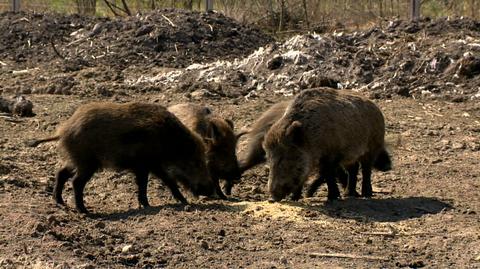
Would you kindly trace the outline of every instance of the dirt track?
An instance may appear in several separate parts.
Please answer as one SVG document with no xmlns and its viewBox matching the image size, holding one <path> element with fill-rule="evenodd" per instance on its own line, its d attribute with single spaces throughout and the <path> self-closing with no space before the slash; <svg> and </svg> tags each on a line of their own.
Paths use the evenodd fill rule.
<svg viewBox="0 0 480 269">
<path fill-rule="evenodd" d="M 33 102 L 35 117 L 20 118 L 2 114 L 0 121 L 0 268 L 95 268 L 164 268 L 378 268 L 383 267 L 480 268 L 480 105 L 475 97 L 480 77 L 474 69 L 471 77 L 460 77 L 463 92 L 431 99 L 428 94 L 410 95 L 421 99 L 407 98 L 394 94 L 375 94 L 377 88 L 364 87 L 364 94 L 374 98 L 385 113 L 388 137 L 395 167 L 391 172 L 373 174 L 374 199 L 347 199 L 326 205 L 326 192 L 323 187 L 314 198 L 293 202 L 269 203 L 265 187 L 268 173 L 267 167 L 260 166 L 246 173 L 241 183 L 234 188 L 232 201 L 189 200 L 193 203 L 185 208 L 177 204 L 166 189 L 155 179 L 150 180 L 149 197 L 153 208 L 138 210 L 132 175 L 127 173 L 101 172 L 86 187 L 86 204 L 94 215 L 83 216 L 73 211 L 71 184 L 67 184 L 65 195 L 69 209 L 58 208 L 52 200 L 52 189 L 57 157 L 54 143 L 28 148 L 23 144 L 27 139 L 48 135 L 81 104 L 96 100 L 110 100 L 120 102 L 135 100 L 157 102 L 166 105 L 187 101 L 204 102 L 223 115 L 234 120 L 237 129 L 250 124 L 268 106 L 301 88 L 300 83 L 275 94 L 277 80 L 257 88 L 264 76 L 260 70 L 256 78 L 240 69 L 234 77 L 229 68 L 239 63 L 223 64 L 216 63 L 212 68 L 187 70 L 161 66 L 136 68 L 102 63 L 81 64 L 79 69 L 62 69 L 71 62 L 60 59 L 47 47 L 52 58 L 48 61 L 15 62 L 6 48 L 0 74 L 0 92 L 6 97 L 15 92 L 23 92 Z M 291 74 L 295 77 L 306 70 L 286 61 L 276 75 Z M 415 83 L 438 78 L 447 83 L 447 73 L 427 74 Z M 175 78 L 171 72 L 177 72 L 184 83 L 166 81 L 165 74 Z M 216 79 L 220 71 L 231 83 Z M 339 59 L 348 59 L 352 54 L 337 53 Z M 202 69 L 205 80 L 194 80 Z M 478 39 L 478 27 L 468 33 Z M 250 88 L 253 79 L 257 79 L 254 94 Z M 344 84 L 345 79 L 324 74 Z M 275 53 L 269 53 L 264 59 L 269 61 Z M 35 68 L 26 72 L 12 73 L 27 68 Z M 477 50 L 472 50 L 473 57 L 480 57 Z"/>
</svg>

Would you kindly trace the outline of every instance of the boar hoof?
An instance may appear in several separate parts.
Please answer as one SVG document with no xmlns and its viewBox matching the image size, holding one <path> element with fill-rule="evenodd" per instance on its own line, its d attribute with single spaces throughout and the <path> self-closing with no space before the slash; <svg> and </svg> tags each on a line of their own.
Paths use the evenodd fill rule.
<svg viewBox="0 0 480 269">
<path fill-rule="evenodd" d="M 85 208 L 87 207 L 82 206 L 84 207 L 77 207 L 77 211 L 80 213 L 84 214 L 88 214 L 90 212 Z"/>
<path fill-rule="evenodd" d="M 362 192 L 362 196 L 366 198 L 371 198 L 373 196 L 372 192 Z"/>
<path fill-rule="evenodd" d="M 292 194 L 291 198 L 293 202 L 294 201 L 297 201 L 301 199 L 302 197 L 301 191 L 300 193 L 296 193 Z"/>
<path fill-rule="evenodd" d="M 334 201 L 339 199 L 340 198 L 339 195 L 330 195 L 329 193 L 328 197 L 328 201 Z"/>
<path fill-rule="evenodd" d="M 225 194 L 221 191 L 217 191 L 217 195 L 219 199 L 224 200 L 228 200 L 227 196 L 225 196 Z"/>
<path fill-rule="evenodd" d="M 348 191 L 346 194 L 346 196 L 351 197 L 360 197 L 360 194 L 356 191 Z"/>
<path fill-rule="evenodd" d="M 65 203 L 62 197 L 54 197 L 55 201 L 58 205 L 62 205 L 63 207 L 65 204 Z"/>
</svg>

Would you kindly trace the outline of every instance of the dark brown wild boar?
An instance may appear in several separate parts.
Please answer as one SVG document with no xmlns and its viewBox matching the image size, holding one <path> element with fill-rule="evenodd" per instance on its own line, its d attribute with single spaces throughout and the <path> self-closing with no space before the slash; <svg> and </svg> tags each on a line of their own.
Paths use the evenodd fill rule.
<svg viewBox="0 0 480 269">
<path fill-rule="evenodd" d="M 216 192 L 222 199 L 226 199 L 219 185 L 219 179 L 224 179 L 227 183 L 227 194 L 230 194 L 231 186 L 234 182 L 238 181 L 241 175 L 238 167 L 238 163 L 236 155 L 236 145 L 237 139 L 234 130 L 234 125 L 232 121 L 220 117 L 214 113 L 207 107 L 201 105 L 188 103 L 174 105 L 167 109 L 180 119 L 184 125 L 202 137 L 205 145 L 207 162 L 208 169 L 216 186 Z"/>
<path fill-rule="evenodd" d="M 246 149 L 240 154 L 239 158 L 239 168 L 241 173 L 242 173 L 258 164 L 265 162 L 265 151 L 262 146 L 265 135 L 273 124 L 281 118 L 285 112 L 286 109 L 291 102 L 291 100 L 288 100 L 277 103 L 273 105 L 260 116 L 246 132 L 246 137 L 247 141 Z"/>
<path fill-rule="evenodd" d="M 245 150 L 239 154 L 239 168 L 242 173 L 256 165 L 265 162 L 265 151 L 262 145 L 265 135 L 273 124 L 283 116 L 287 107 L 291 104 L 292 100 L 286 100 L 273 105 L 261 115 L 246 132 L 247 145 Z M 346 168 L 338 167 L 336 171 L 336 177 L 345 189 L 346 195 L 351 196 L 360 196 L 356 191 L 356 185 L 357 175 L 359 167 L 358 163 L 356 163 Z M 311 197 L 321 184 L 325 182 L 324 177 L 320 177 L 311 184 L 307 193 L 307 197 Z M 384 168 L 381 162 L 384 158 L 379 158 L 374 165 L 375 168 L 385 172 L 388 168 Z M 388 153 L 384 150 L 383 155 L 389 163 Z M 298 193 L 293 196 L 294 199 L 300 198 L 300 193 Z M 351 182 L 350 187 L 348 183 L 349 177 Z"/>
<path fill-rule="evenodd" d="M 362 169 L 362 195 L 368 197 L 372 195 L 371 178 L 371 168 L 376 162 L 381 163 L 388 169 L 390 165 L 390 160 L 387 152 L 388 160 L 384 160 L 385 156 L 378 157 L 386 152 L 384 139 L 385 127 L 383 115 L 377 106 L 365 98 L 325 88 L 317 88 L 303 91 L 295 97 L 280 120 L 275 123 L 266 134 L 263 146 L 267 154 L 267 158 L 270 168 L 268 187 L 273 199 L 279 201 L 290 193 L 296 196 L 300 193 L 306 180 L 311 173 L 317 173 L 319 179 L 313 184 L 319 185 L 323 176 L 327 183 L 329 200 L 339 198 L 339 191 L 335 181 L 336 168 L 341 167 L 351 167 L 360 162 Z M 349 182 L 349 191 L 355 188 L 354 182 Z M 314 185 L 313 190 L 310 195 L 317 189 Z"/>
<path fill-rule="evenodd" d="M 160 178 L 171 191 L 174 197 L 182 203 L 188 203 L 178 188 L 177 181 L 192 191 L 193 195 L 214 195 L 214 185 L 211 179 L 206 165 L 205 150 L 200 138 L 189 130 L 171 113 L 163 106 L 153 104 L 135 103 L 120 104 L 108 103 L 92 103 L 79 107 L 71 117 L 59 127 L 55 136 L 30 143 L 31 147 L 43 142 L 59 140 L 59 149 L 61 154 L 65 159 L 62 167 L 57 172 L 54 190 L 54 197 L 57 203 L 64 204 L 62 193 L 66 181 L 72 177 L 76 208 L 81 212 L 86 213 L 88 209 L 84 206 L 83 197 L 84 187 L 96 171 L 102 168 L 112 168 L 122 170 L 131 170 L 135 175 L 135 179 L 138 186 L 138 201 L 141 206 L 148 207 L 147 192 L 148 175 L 151 173 Z"/>
</svg>

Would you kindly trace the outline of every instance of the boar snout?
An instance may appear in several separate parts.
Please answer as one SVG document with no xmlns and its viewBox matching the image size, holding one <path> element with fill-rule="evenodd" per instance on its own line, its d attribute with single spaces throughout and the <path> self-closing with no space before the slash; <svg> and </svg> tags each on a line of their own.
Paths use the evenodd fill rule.
<svg viewBox="0 0 480 269">
<path fill-rule="evenodd" d="M 208 181 L 205 180 L 203 183 L 197 184 L 193 186 L 192 187 L 192 193 L 196 196 L 205 196 L 213 198 L 217 197 L 217 193 L 216 193 L 214 184 L 210 180 Z"/>
<path fill-rule="evenodd" d="M 269 180 L 268 185 L 268 189 L 270 193 L 273 200 L 273 201 L 277 202 L 280 201 L 285 198 L 288 194 L 292 192 L 292 188 L 289 184 L 285 184 L 273 183 L 272 180 Z"/>
</svg>

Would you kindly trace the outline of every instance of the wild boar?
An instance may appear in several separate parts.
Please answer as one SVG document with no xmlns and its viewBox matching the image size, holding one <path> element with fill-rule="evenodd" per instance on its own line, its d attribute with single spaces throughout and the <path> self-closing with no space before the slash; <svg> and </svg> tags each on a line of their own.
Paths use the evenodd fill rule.
<svg viewBox="0 0 480 269">
<path fill-rule="evenodd" d="M 362 195 L 368 197 L 372 195 L 371 178 L 371 169 L 380 154 L 384 153 L 385 147 L 384 137 L 385 131 L 385 125 L 382 113 L 374 103 L 362 97 L 326 88 L 317 88 L 303 91 L 296 96 L 283 115 L 269 130 L 266 135 L 263 143 L 270 169 L 268 188 L 274 201 L 279 201 L 292 192 L 294 196 L 300 194 L 304 184 L 310 174 L 317 173 L 319 183 L 323 176 L 326 180 L 328 188 L 328 199 L 333 200 L 339 198 L 339 191 L 335 181 L 337 167 L 350 167 L 360 162 L 362 169 Z M 354 190 L 355 186 L 351 181 L 348 188 Z M 312 193 L 317 189 L 314 185 Z"/>
<path fill-rule="evenodd" d="M 242 173 L 258 164 L 265 162 L 265 151 L 262 146 L 265 135 L 273 124 L 281 118 L 285 112 L 286 109 L 291 102 L 291 100 L 288 100 L 277 103 L 273 105 L 267 110 L 263 113 L 260 116 L 253 124 L 248 131 L 245 131 L 247 141 L 246 149 L 239 156 L 239 168 L 241 173 Z"/>
<path fill-rule="evenodd" d="M 188 202 L 178 189 L 177 181 L 191 190 L 194 195 L 203 195 L 210 196 L 214 194 L 215 187 L 206 166 L 205 149 L 200 137 L 190 131 L 171 113 L 161 105 L 131 102 L 126 104 L 104 103 L 91 103 L 79 107 L 71 117 L 58 128 L 55 136 L 30 143 L 31 147 L 47 141 L 59 140 L 59 151 L 64 160 L 63 165 L 57 172 L 54 190 L 54 199 L 59 204 L 64 204 L 62 193 L 66 181 L 72 177 L 75 204 L 78 211 L 84 213 L 88 213 L 83 200 L 83 192 L 86 184 L 97 170 L 104 168 L 111 168 L 119 170 L 128 170 L 134 173 L 136 183 L 138 187 L 138 201 L 141 206 L 148 207 L 147 190 L 149 172 L 160 178 L 170 190 L 175 198 L 184 204 Z"/>
<path fill-rule="evenodd" d="M 231 186 L 234 182 L 238 181 L 241 175 L 238 167 L 238 163 L 236 155 L 236 148 L 237 138 L 234 132 L 234 125 L 232 121 L 227 119 L 223 119 L 214 113 L 207 107 L 201 105 L 190 103 L 182 103 L 170 107 L 167 109 L 180 119 L 184 125 L 197 134 L 202 138 L 206 149 L 207 166 L 211 176 L 216 186 L 216 191 L 220 198 L 226 199 L 219 185 L 219 179 L 226 179 L 227 194 L 230 195 Z"/>
<path fill-rule="evenodd" d="M 244 131 L 246 135 L 247 143 L 246 149 L 239 154 L 239 164 L 240 172 L 242 173 L 256 165 L 265 162 L 265 151 L 262 145 L 265 135 L 273 124 L 283 116 L 287 107 L 291 104 L 292 100 L 286 100 L 273 105 L 258 118 L 249 129 Z M 360 196 L 356 190 L 356 184 L 359 165 L 356 163 L 345 168 L 339 167 L 336 170 L 336 177 L 338 182 L 340 182 L 348 196 Z M 381 154 L 374 164 L 374 168 L 383 171 L 389 170 L 391 165 L 388 153 L 384 149 Z M 325 178 L 321 177 L 315 180 L 310 186 L 307 192 L 307 197 L 311 197 L 321 184 L 325 182 Z M 297 193 L 291 198 L 295 199 L 300 198 L 301 193 Z M 351 183 L 348 184 L 350 176 Z M 383 161 L 387 163 L 382 163 Z"/>
</svg>

